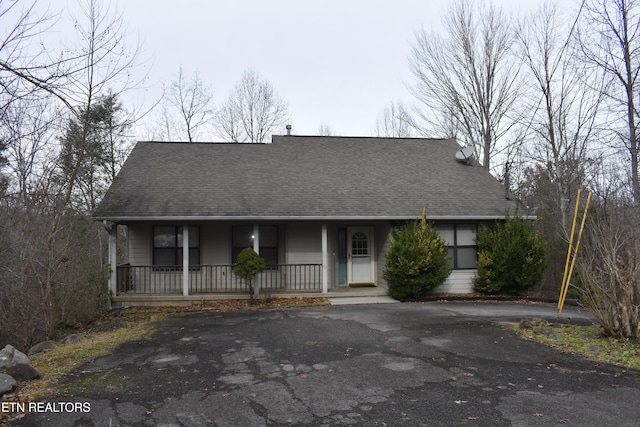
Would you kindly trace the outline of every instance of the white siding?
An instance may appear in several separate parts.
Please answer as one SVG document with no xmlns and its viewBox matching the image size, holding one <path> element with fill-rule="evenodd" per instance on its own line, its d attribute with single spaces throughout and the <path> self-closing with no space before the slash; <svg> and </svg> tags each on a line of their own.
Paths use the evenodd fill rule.
<svg viewBox="0 0 640 427">
<path fill-rule="evenodd" d="M 322 264 L 322 245 L 321 234 L 322 228 L 321 224 L 295 224 L 291 223 L 286 230 L 286 263 L 291 264 Z"/>
<path fill-rule="evenodd" d="M 152 261 L 152 226 L 148 224 L 131 224 L 127 226 L 128 236 L 129 258 L 128 262 L 132 265 L 151 265 Z"/>
<path fill-rule="evenodd" d="M 476 270 L 454 270 L 443 284 L 435 288 L 430 292 L 435 293 L 451 293 L 456 294 L 469 293 L 473 292 L 473 286 L 471 279 L 476 275 Z"/>
</svg>

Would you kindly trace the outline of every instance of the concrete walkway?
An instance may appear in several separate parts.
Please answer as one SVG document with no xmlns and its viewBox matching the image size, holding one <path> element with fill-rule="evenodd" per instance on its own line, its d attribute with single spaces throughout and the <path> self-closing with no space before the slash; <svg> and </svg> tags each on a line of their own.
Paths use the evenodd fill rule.
<svg viewBox="0 0 640 427">
<path fill-rule="evenodd" d="M 349 305 L 372 304 L 378 304 L 399 303 L 399 301 L 394 299 L 389 296 L 365 296 L 361 297 L 349 297 L 329 298 L 329 303 L 332 305 Z"/>
</svg>

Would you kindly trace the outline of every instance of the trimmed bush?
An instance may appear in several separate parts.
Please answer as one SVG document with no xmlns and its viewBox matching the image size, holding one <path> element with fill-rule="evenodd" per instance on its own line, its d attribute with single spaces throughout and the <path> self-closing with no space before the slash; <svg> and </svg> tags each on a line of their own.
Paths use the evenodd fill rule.
<svg viewBox="0 0 640 427">
<path fill-rule="evenodd" d="M 385 253 L 386 263 L 383 276 L 389 286 L 389 292 L 392 297 L 401 300 L 413 300 L 422 298 L 427 291 L 443 283 L 450 274 L 452 269 L 446 256 L 448 249 L 444 241 L 426 220 L 426 211 L 423 211 L 422 219 L 409 222 L 402 226 L 393 230 L 390 239 L 390 251 Z"/>
<path fill-rule="evenodd" d="M 531 288 L 536 285 L 542 280 L 546 266 L 545 249 L 545 242 L 535 230 L 531 221 L 518 217 L 512 217 L 503 222 L 496 223 L 492 226 L 482 228 L 477 232 L 476 241 L 479 248 L 479 257 L 477 265 L 477 275 L 473 280 L 475 290 L 484 293 L 493 294 L 498 293 L 515 294 Z"/>
<path fill-rule="evenodd" d="M 256 274 L 264 270 L 266 266 L 264 259 L 259 256 L 254 250 L 253 248 L 244 248 L 239 254 L 233 269 L 234 273 L 244 279 L 249 287 L 252 298 L 253 296 L 253 281 Z"/>
</svg>

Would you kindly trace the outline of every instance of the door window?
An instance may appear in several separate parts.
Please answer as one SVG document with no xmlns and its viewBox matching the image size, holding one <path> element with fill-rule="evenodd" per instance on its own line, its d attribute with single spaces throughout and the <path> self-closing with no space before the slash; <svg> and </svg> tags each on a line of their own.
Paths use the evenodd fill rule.
<svg viewBox="0 0 640 427">
<path fill-rule="evenodd" d="M 368 236 L 363 232 L 355 232 L 352 237 L 352 255 L 368 255 Z"/>
</svg>

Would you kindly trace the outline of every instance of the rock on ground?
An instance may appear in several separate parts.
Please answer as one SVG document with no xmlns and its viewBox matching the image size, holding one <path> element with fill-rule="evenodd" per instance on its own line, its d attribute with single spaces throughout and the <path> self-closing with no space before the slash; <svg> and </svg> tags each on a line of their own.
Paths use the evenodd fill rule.
<svg viewBox="0 0 640 427">
<path fill-rule="evenodd" d="M 32 347 L 28 350 L 27 354 L 30 355 L 36 354 L 50 349 L 54 347 L 59 344 L 57 342 L 52 340 L 47 340 L 49 341 L 44 341 L 37 344 Z"/>
<path fill-rule="evenodd" d="M 0 352 L 0 368 L 5 368 L 13 365 L 20 364 L 29 364 L 29 358 L 23 353 L 19 351 L 10 345 L 6 345 Z"/>
<path fill-rule="evenodd" d="M 31 366 L 27 364 L 17 364 L 3 369 L 4 373 L 11 376 L 17 381 L 29 381 L 40 378 L 40 374 Z"/>
<path fill-rule="evenodd" d="M 17 386 L 15 379 L 8 375 L 4 374 L 0 374 L 0 397 L 7 393 L 9 393 L 13 391 Z"/>
<path fill-rule="evenodd" d="M 62 345 L 63 344 L 68 343 L 75 343 L 80 341 L 81 339 L 79 335 L 77 334 L 70 334 L 61 340 Z"/>
</svg>

